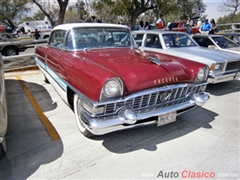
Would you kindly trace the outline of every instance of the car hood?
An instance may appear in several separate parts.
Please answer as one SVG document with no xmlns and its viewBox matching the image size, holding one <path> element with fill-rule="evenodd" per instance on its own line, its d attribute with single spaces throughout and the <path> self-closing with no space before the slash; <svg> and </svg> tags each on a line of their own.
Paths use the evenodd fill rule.
<svg viewBox="0 0 240 180">
<path fill-rule="evenodd" d="M 167 55 L 163 55 L 160 58 L 161 65 L 151 62 L 151 58 L 142 52 L 138 49 L 124 48 L 119 49 L 119 48 L 108 49 L 100 50 L 90 50 L 78 52 L 79 58 L 83 58 L 88 63 L 92 63 L 98 72 L 97 73 L 102 75 L 97 77 L 104 83 L 108 78 L 115 77 L 120 77 L 123 81 L 128 92 L 133 92 L 149 88 L 162 86 L 168 84 L 174 84 L 182 82 L 189 82 L 193 81 L 190 70 L 181 64 L 173 59 L 167 58 Z"/>
<path fill-rule="evenodd" d="M 230 52 L 240 54 L 240 47 L 233 47 L 235 48 L 231 48 L 221 49 L 227 52 Z"/>
<path fill-rule="evenodd" d="M 168 52 L 171 52 L 171 54 L 189 59 L 207 64 L 211 66 L 212 63 L 214 62 L 219 63 L 231 60 L 235 60 L 240 58 L 240 56 L 236 54 L 231 53 L 222 51 L 220 50 L 210 49 L 202 47 L 189 47 L 185 48 L 174 48 L 168 49 Z"/>
</svg>

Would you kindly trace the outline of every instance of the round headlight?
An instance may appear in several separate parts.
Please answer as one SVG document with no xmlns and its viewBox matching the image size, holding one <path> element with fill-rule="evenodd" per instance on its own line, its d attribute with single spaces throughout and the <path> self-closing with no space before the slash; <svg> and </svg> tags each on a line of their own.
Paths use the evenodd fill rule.
<svg viewBox="0 0 240 180">
<path fill-rule="evenodd" d="M 203 68 L 198 72 L 197 76 L 197 80 L 200 81 L 204 80 L 205 78 L 205 69 Z"/>
<path fill-rule="evenodd" d="M 100 95 L 99 100 L 102 101 L 109 98 L 118 98 L 122 96 L 123 94 L 123 83 L 121 79 L 117 77 L 112 77 L 114 78 L 109 79 L 104 85 L 102 88 Z"/>
<path fill-rule="evenodd" d="M 105 96 L 109 97 L 113 96 L 119 92 L 120 88 L 120 86 L 118 82 L 114 80 L 111 80 L 107 82 L 104 87 L 104 91 L 103 91 Z"/>
<path fill-rule="evenodd" d="M 215 64 L 214 69 L 215 70 L 220 70 L 221 66 L 220 64 Z"/>
</svg>

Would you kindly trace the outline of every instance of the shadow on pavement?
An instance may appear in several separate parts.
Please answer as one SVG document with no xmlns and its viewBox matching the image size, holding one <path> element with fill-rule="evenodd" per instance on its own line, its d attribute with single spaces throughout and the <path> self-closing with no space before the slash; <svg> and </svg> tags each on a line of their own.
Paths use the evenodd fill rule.
<svg viewBox="0 0 240 180">
<path fill-rule="evenodd" d="M 63 151 L 63 145 L 61 139 L 53 141 L 49 135 L 35 110 L 27 97 L 19 83 L 25 83 L 29 89 L 36 99 L 42 110 L 45 112 L 55 109 L 58 105 L 52 101 L 51 97 L 48 92 L 44 87 L 34 83 L 31 83 L 19 80 L 11 80 L 5 79 L 7 95 L 8 107 L 8 131 L 6 136 L 7 148 L 7 153 L 5 157 L 0 161 L 0 177 L 5 180 L 10 179 L 28 179 L 40 166 L 51 162 L 56 160 L 62 155 Z M 36 95 L 41 93 L 41 97 Z"/>
<path fill-rule="evenodd" d="M 210 129 L 212 128 L 210 124 L 215 118 L 218 114 L 208 110 L 200 107 L 188 112 L 178 116 L 176 122 L 166 125 L 158 127 L 156 126 L 149 126 L 133 129 L 121 131 L 109 134 L 102 136 L 98 136 L 91 138 L 94 140 L 103 140 L 103 146 L 110 151 L 116 153 L 127 153 L 141 149 L 152 151 L 156 151 L 159 144 L 176 139 L 187 134 L 192 132 L 200 128 L 205 128 Z"/>
<path fill-rule="evenodd" d="M 240 80 L 232 80 L 234 81 L 230 81 L 216 84 L 208 84 L 206 91 L 207 92 L 213 95 L 218 96 L 219 96 L 232 93 L 240 91 Z"/>
</svg>

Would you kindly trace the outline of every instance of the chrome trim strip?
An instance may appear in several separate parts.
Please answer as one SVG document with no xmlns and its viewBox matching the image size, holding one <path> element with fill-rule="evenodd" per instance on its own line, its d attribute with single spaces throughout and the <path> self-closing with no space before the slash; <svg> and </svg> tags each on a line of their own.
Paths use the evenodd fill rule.
<svg viewBox="0 0 240 180">
<path fill-rule="evenodd" d="M 3 142 L 4 138 L 2 137 L 0 137 L 0 144 Z"/>
<path fill-rule="evenodd" d="M 40 61 L 38 57 L 35 57 L 35 60 L 38 65 L 49 74 L 56 83 L 65 91 L 67 91 L 67 83 L 61 78 L 56 74 L 58 73 L 56 73 L 48 66 L 41 61 Z"/>
</svg>

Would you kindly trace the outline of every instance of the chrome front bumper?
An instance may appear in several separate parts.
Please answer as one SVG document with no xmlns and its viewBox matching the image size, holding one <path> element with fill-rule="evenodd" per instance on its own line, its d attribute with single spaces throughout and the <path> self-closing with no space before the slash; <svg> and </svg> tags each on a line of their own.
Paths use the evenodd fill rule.
<svg viewBox="0 0 240 180">
<path fill-rule="evenodd" d="M 212 75 L 214 74 L 209 75 L 208 80 L 209 83 L 214 84 L 218 83 L 225 82 L 240 78 L 240 72 L 234 72 L 229 74 L 223 75 Z"/>
<path fill-rule="evenodd" d="M 123 118 L 120 114 L 113 116 L 109 117 L 97 118 L 93 118 L 89 117 L 86 113 L 82 113 L 82 118 L 84 121 L 89 123 L 85 123 L 86 127 L 92 134 L 97 135 L 101 135 L 120 130 L 133 128 L 136 127 L 148 125 L 157 123 L 157 118 L 159 115 L 166 114 L 172 112 L 177 112 L 177 116 L 178 115 L 185 112 L 197 107 L 200 106 L 204 105 L 209 98 L 210 98 L 208 94 L 204 93 L 200 93 L 202 94 L 194 94 L 190 101 L 180 104 L 162 109 L 161 108 L 157 109 L 155 109 L 152 111 L 146 111 L 136 114 L 136 121 L 129 121 Z M 155 119 L 148 121 L 142 121 L 144 120 L 152 117 L 156 117 Z M 127 107 L 122 107 L 125 108 Z"/>
</svg>

